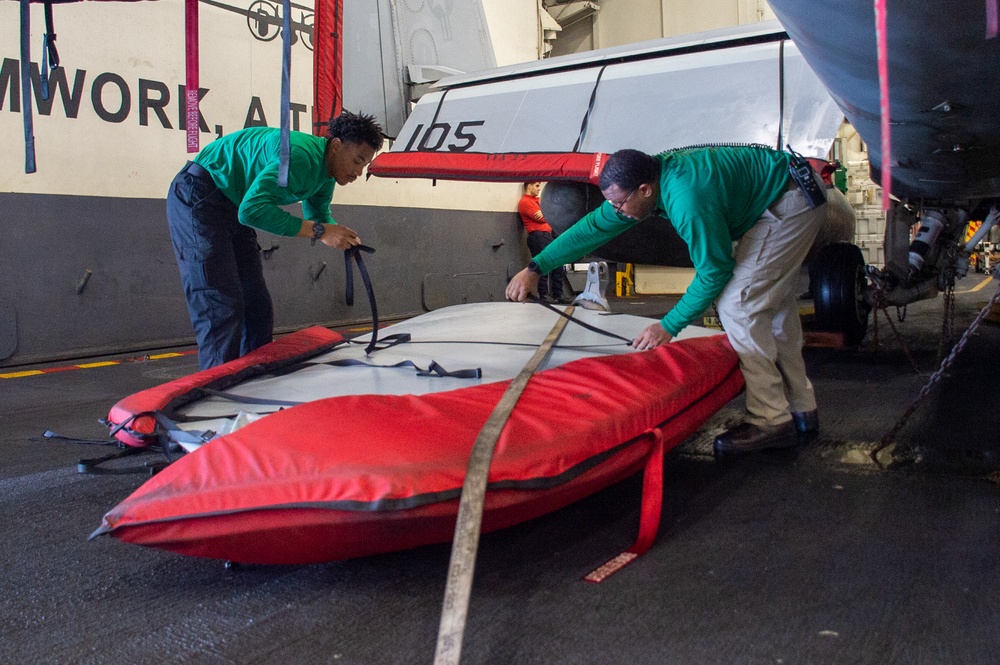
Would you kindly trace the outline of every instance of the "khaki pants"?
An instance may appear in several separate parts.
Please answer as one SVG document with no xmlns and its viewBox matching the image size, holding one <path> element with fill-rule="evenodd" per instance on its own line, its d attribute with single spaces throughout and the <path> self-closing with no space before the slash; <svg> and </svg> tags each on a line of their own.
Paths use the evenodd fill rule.
<svg viewBox="0 0 1000 665">
<path fill-rule="evenodd" d="M 809 208 L 804 194 L 796 188 L 787 192 L 766 211 L 738 243 L 735 252 L 736 264 L 733 277 L 720 295 L 718 302 L 719 317 L 738 356 L 746 384 L 747 421 L 757 425 L 776 425 L 791 420 L 790 413 L 810 411 L 817 407 L 812 385 L 807 377 L 801 351 L 803 342 L 801 323 L 797 309 L 797 294 L 799 270 L 826 216 L 826 204 L 814 209 Z"/>
</svg>

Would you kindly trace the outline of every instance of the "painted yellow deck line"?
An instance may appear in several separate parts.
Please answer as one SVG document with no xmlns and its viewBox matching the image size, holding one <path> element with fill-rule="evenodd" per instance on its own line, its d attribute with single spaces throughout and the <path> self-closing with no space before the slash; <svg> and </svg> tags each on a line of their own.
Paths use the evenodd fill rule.
<svg viewBox="0 0 1000 665">
<path fill-rule="evenodd" d="M 24 371 L 8 373 L 0 374 L 0 379 L 4 379 L 19 378 L 23 377 L 43 374 L 44 372 L 37 370 L 30 370 L 28 371 Z"/>
<path fill-rule="evenodd" d="M 0 379 L 11 379 L 76 370 L 114 366 L 125 363 L 172 358 L 198 353 L 195 349 L 183 352 L 172 352 L 111 361 L 99 361 L 54 367 L 37 370 L 28 370 L 5 373 L 0 373 Z"/>
<path fill-rule="evenodd" d="M 979 284 L 972 288 L 967 290 L 957 291 L 954 293 L 959 294 L 966 293 L 970 293 L 978 291 L 984 287 L 988 283 L 992 280 L 992 276 L 989 275 L 984 277 L 982 281 Z"/>
</svg>

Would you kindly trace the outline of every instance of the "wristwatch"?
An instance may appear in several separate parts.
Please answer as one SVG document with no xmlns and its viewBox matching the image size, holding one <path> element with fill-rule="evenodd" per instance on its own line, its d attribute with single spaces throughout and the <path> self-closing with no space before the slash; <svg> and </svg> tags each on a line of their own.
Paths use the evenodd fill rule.
<svg viewBox="0 0 1000 665">
<path fill-rule="evenodd" d="M 316 222 L 313 227 L 311 244 L 314 245 L 324 235 L 325 231 L 325 224 Z"/>
<path fill-rule="evenodd" d="M 532 261 L 528 263 L 527 268 L 529 271 L 535 273 L 539 275 L 543 274 L 536 261 L 532 260 Z"/>
</svg>

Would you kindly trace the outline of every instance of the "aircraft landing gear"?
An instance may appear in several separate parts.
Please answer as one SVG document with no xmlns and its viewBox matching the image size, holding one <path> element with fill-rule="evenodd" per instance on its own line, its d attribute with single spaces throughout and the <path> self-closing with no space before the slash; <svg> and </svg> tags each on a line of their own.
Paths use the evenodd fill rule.
<svg viewBox="0 0 1000 665">
<path fill-rule="evenodd" d="M 816 324 L 821 330 L 842 333 L 844 337 L 844 344 L 858 347 L 866 334 L 871 307 L 864 297 L 867 282 L 865 274 L 865 261 L 860 249 L 854 243 L 838 242 L 823 247 L 814 259 L 810 270 L 811 286 L 814 302 Z"/>
</svg>

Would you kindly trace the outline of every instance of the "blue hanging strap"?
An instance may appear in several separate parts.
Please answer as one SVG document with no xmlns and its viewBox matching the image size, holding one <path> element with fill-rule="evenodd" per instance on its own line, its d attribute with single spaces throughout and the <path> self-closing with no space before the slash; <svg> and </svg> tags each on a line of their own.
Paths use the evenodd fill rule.
<svg viewBox="0 0 1000 665">
<path fill-rule="evenodd" d="M 288 186 L 288 180 L 290 153 L 290 68 L 292 33 L 291 26 L 291 0 L 283 0 L 282 35 L 283 52 L 282 61 L 281 103 L 280 132 L 280 156 L 277 186 L 284 188 Z"/>
<path fill-rule="evenodd" d="M 42 47 L 41 82 L 41 93 L 44 100 L 50 99 L 49 78 L 49 73 L 60 65 L 59 56 L 55 45 L 56 37 L 53 18 L 52 5 L 49 1 L 44 3 L 46 31 L 43 37 Z"/>
<path fill-rule="evenodd" d="M 20 60 L 21 76 L 22 110 L 25 144 L 25 173 L 31 174 L 36 171 L 31 92 L 30 61 L 30 5 L 29 0 L 20 0 L 21 52 Z"/>
</svg>

